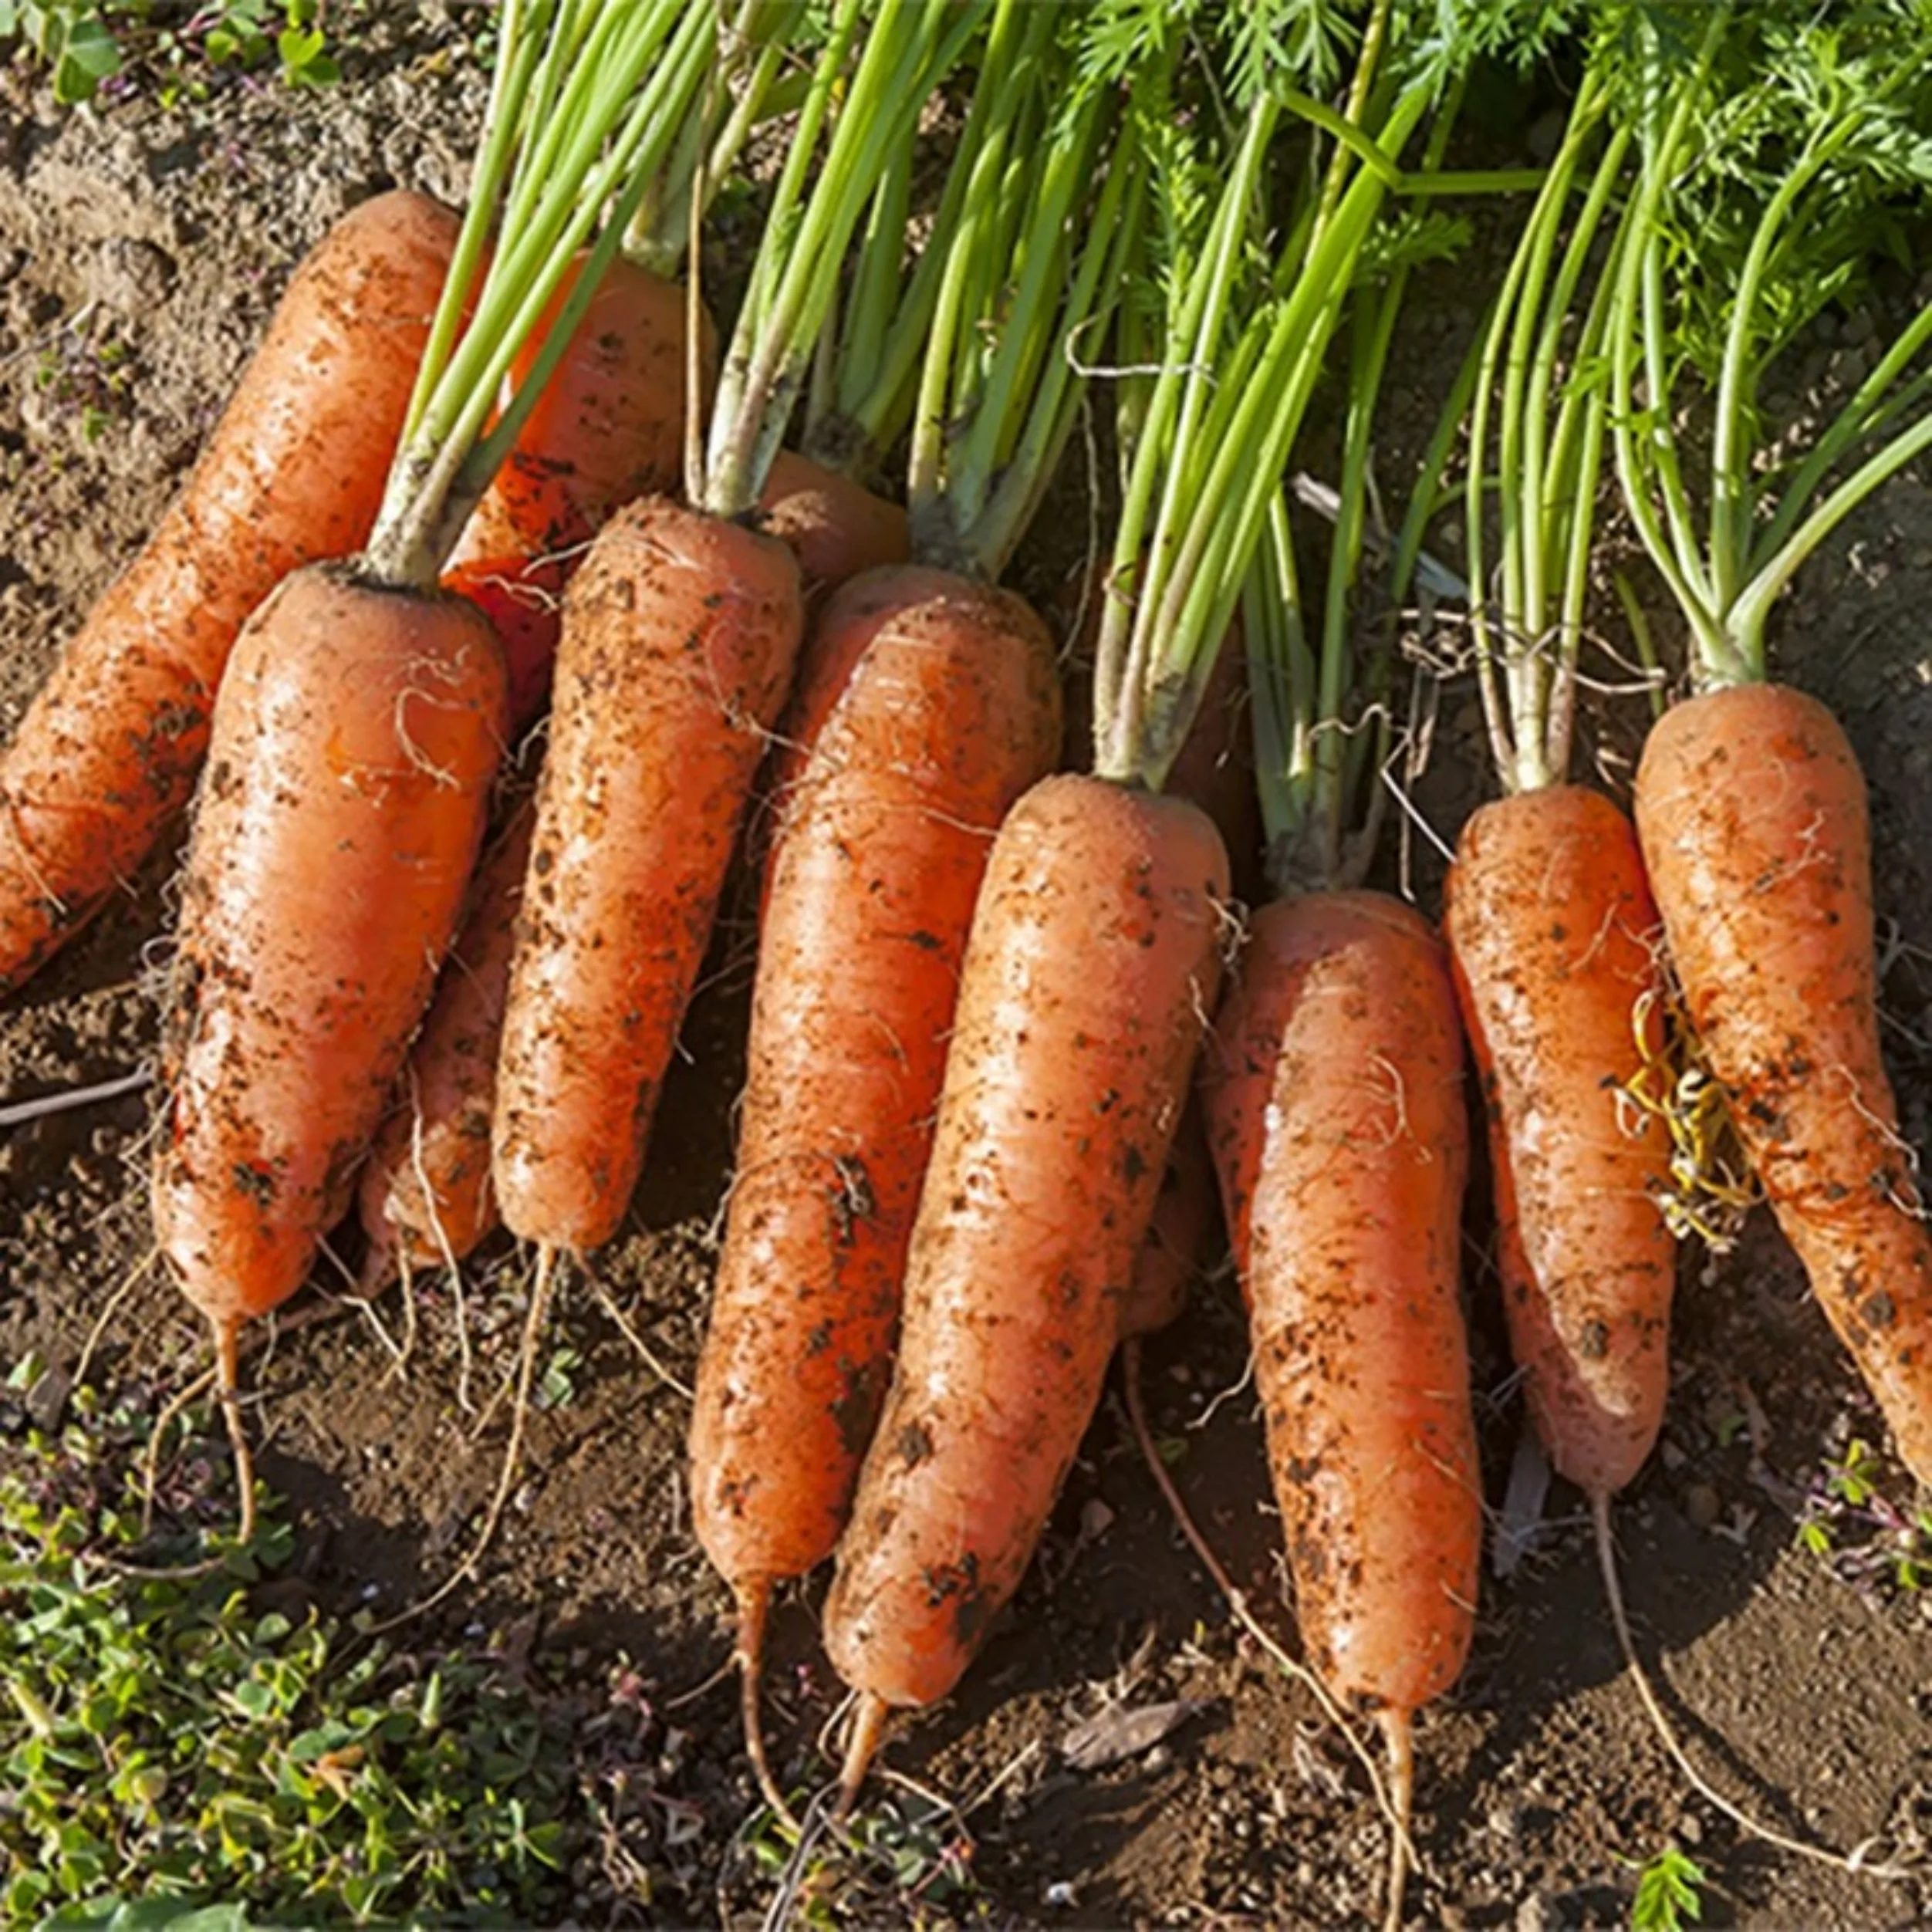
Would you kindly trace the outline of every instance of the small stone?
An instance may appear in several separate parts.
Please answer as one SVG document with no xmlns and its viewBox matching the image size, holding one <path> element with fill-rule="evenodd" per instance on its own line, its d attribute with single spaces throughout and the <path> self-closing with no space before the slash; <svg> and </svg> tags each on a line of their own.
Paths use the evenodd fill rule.
<svg viewBox="0 0 1932 1932">
<path fill-rule="evenodd" d="M 1718 1520 L 1721 1511 L 1721 1501 L 1716 1489 L 1709 1484 L 1699 1482 L 1690 1484 L 1684 1491 L 1682 1501 L 1684 1515 L 1694 1528 L 1709 1530 Z"/>
<path fill-rule="evenodd" d="M 1532 1893 L 1519 1902 L 1513 1921 L 1515 1932 L 1550 1932 L 1551 1922 L 1550 1913 L 1544 1900 L 1540 1895 Z"/>
</svg>

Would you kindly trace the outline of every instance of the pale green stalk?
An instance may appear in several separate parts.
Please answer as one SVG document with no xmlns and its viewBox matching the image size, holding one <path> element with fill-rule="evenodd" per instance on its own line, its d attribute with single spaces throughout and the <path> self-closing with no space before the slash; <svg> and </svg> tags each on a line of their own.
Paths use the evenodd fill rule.
<svg viewBox="0 0 1932 1932">
<path fill-rule="evenodd" d="M 434 583 L 471 511 L 516 437 L 592 295 L 615 243 L 601 244 L 547 328 L 534 366 L 505 406 L 501 394 L 513 360 L 537 335 L 579 249 L 600 222 L 620 230 L 672 138 L 710 58 L 709 0 L 657 0 L 599 14 L 589 0 L 566 0 L 556 8 L 515 5 L 505 13 L 493 101 L 468 218 L 434 324 L 408 427 L 399 447 L 366 559 L 383 581 L 427 587 Z M 506 202 L 502 226 L 471 303 L 476 266 L 498 202 Z M 534 66 L 530 52 L 539 32 L 545 37 Z"/>
</svg>

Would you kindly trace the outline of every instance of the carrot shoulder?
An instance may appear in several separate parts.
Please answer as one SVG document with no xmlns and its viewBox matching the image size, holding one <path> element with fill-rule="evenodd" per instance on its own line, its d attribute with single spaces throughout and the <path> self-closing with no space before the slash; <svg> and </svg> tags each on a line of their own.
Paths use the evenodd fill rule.
<svg viewBox="0 0 1932 1932">
<path fill-rule="evenodd" d="M 1218 910 L 1227 890 L 1227 857 L 1210 820 L 1187 803 L 1086 778 L 1059 775 L 1039 783 L 1014 808 L 996 841 L 968 945 L 937 1132 L 907 1264 L 903 1336 L 891 1393 L 863 1470 L 825 1615 L 827 1647 L 836 1668 L 875 1705 L 925 1705 L 950 1692 L 1023 1575 L 1096 1405 L 1117 1332 L 1120 1302 L 1147 1228 L 1219 971 Z"/>
<path fill-rule="evenodd" d="M 337 224 L 302 262 L 189 481 L 137 558 L 102 597 L 67 647 L 0 762 L 0 991 L 21 981 L 83 924 L 113 887 L 127 880 L 189 794 L 207 746 L 215 690 L 243 622 L 281 579 L 302 562 L 357 552 L 370 535 L 457 232 L 456 216 L 426 197 L 399 190 L 363 204 Z"/>
<path fill-rule="evenodd" d="M 1785 686 L 1748 684 L 1712 691 L 1673 707 L 1651 730 L 1640 769 L 1635 799 L 1637 829 L 1693 1025 L 1779 1224 L 1806 1269 L 1814 1292 L 1886 1414 L 1903 1459 L 1921 1481 L 1932 1482 L 1932 1251 L 1911 1149 L 1901 1136 L 1878 1033 L 1869 823 L 1864 782 L 1842 728 L 1818 701 Z"/>
<path fill-rule="evenodd" d="M 1435 934 L 1410 908 L 1377 893 L 1339 891 L 1275 902 L 1259 913 L 1204 1062 L 1203 1092 L 1236 1262 L 1250 1305 L 1256 1373 L 1303 1639 L 1312 1666 L 1336 1695 L 1403 1717 L 1445 1691 L 1461 1670 L 1474 1630 L 1481 1509 L 1466 1342 L 1457 1291 L 1461 1205 L 1468 1158 L 1461 1037 L 1446 961 Z"/>
<path fill-rule="evenodd" d="M 1484 806 L 1465 825 L 1445 891 L 1444 927 L 1488 1116 L 1498 1224 L 1498 1261 L 1513 1358 L 1525 1370 L 1530 1413 L 1555 1468 L 1592 1495 L 1613 1493 L 1631 1481 L 1656 1443 L 1668 1391 L 1667 1343 L 1675 1245 L 1657 1203 L 1668 1176 L 1669 1148 L 1660 1125 L 1632 1106 L 1623 1093 L 1642 1069 L 1640 1027 L 1659 1029 L 1658 918 L 1631 823 L 1609 799 L 1581 787 L 1550 785 Z"/>
</svg>

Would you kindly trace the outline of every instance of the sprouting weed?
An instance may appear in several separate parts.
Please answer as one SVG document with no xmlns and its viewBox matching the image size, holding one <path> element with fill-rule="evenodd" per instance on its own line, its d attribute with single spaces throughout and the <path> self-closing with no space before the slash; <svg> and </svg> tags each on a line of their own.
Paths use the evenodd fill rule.
<svg viewBox="0 0 1932 1932">
<path fill-rule="evenodd" d="M 1647 1862 L 1636 1868 L 1639 1874 L 1629 1923 L 1631 1932 L 1678 1932 L 1701 1920 L 1702 1903 L 1701 1889 L 1707 1880 L 1703 1868 L 1671 1842 Z"/>
<path fill-rule="evenodd" d="M 1890 1589 L 1914 1594 L 1932 1586 L 1932 1510 L 1901 1510 L 1886 1497 L 1878 1484 L 1882 1470 L 1873 1451 L 1861 1439 L 1854 1437 L 1839 1457 L 1826 1457 L 1805 1497 L 1795 1535 L 1798 1545 L 1821 1559 L 1839 1579 L 1869 1595 Z"/>
<path fill-rule="evenodd" d="M 1761 1191 L 1742 1151 L 1723 1089 L 1704 1064 L 1680 997 L 1674 985 L 1643 992 L 1633 1006 L 1631 1019 L 1642 1064 L 1620 1093 L 1640 1115 L 1661 1121 L 1670 1138 L 1669 1184 L 1657 1194 L 1658 1206 L 1673 1234 L 1680 1240 L 1694 1236 L 1716 1254 L 1730 1251 L 1746 1212 L 1761 1198 Z"/>
</svg>

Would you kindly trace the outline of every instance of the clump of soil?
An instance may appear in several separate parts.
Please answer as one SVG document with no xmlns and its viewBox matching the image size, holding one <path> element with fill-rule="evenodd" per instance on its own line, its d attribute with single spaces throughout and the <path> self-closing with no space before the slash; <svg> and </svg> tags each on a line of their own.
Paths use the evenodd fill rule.
<svg viewBox="0 0 1932 1932">
<path fill-rule="evenodd" d="M 11 725 L 61 643 L 176 488 L 296 257 L 344 208 L 393 182 L 458 198 L 485 87 L 457 8 L 354 14 L 340 87 L 302 93 L 253 78 L 171 111 L 138 93 L 94 113 L 61 111 L 15 70 L 0 81 L 0 730 Z M 842 1880 L 849 1917 L 1055 1925 L 1334 1925 L 1376 1909 L 1386 1843 L 1359 1772 L 1310 1701 L 1245 1640 L 1168 1522 L 1110 1393 L 1029 1579 L 956 1701 L 907 1728 L 886 1759 L 966 1814 L 913 1832 L 914 1799 L 890 1786 L 908 1859 L 892 1876 L 893 1829 L 878 1833 L 879 1879 Z M 1795 1540 L 1795 1503 L 1828 1454 L 1883 1434 L 1788 1254 L 1761 1218 L 1731 1256 L 1687 1260 L 1665 1441 L 1616 1517 L 1639 1635 L 1709 1770 L 1773 1818 L 1836 1843 L 1916 1846 L 1932 1805 L 1932 1599 L 1855 1588 Z M 1674 1839 L 1711 1874 L 1704 1923 L 1902 1926 L 1932 1914 L 1932 1887 L 1842 1876 L 1754 1846 L 1686 1795 L 1622 1680 L 1578 1498 L 1560 1490 L 1534 1558 L 1487 1589 L 1474 1660 L 1456 1694 L 1421 1724 L 1416 1920 L 1452 1927 L 1620 1924 L 1640 1863 Z M 517 1630 L 549 1656 L 600 1670 L 621 1652 L 657 1708 L 680 1696 L 681 1863 L 634 1920 L 762 1912 L 772 1886 L 736 1837 L 755 1809 L 728 1678 L 731 1604 L 690 1535 L 682 1457 L 684 1403 L 643 1365 L 595 1298 L 579 1287 L 562 1298 L 523 1481 L 481 1577 L 443 1608 L 446 1630 Z M 421 1285 L 421 1339 L 399 1373 L 397 1302 L 309 1322 L 252 1362 L 263 1474 L 295 1499 L 302 1588 L 334 1609 L 398 1607 L 445 1573 L 496 1478 L 500 1404 L 529 1276 L 521 1258 L 495 1248 L 464 1282 L 465 1373 L 451 1284 Z M 1838 708 L 1872 781 L 1888 1034 L 1909 1134 L 1932 1138 L 1932 661 L 1920 619 L 1932 571 L 1932 486 L 1909 475 L 1886 488 L 1805 573 L 1776 627 L 1776 669 Z M 106 1299 L 133 1282 L 106 1333 L 103 1374 L 183 1380 L 199 1364 L 203 1332 L 154 1268 L 144 1192 L 150 1100 L 136 1094 L 0 1133 L 0 1351 L 72 1363 Z M 691 1017 L 628 1229 L 596 1262 L 599 1284 L 661 1358 L 688 1380 L 699 1344 L 741 1066 L 752 934 L 742 897 Z M 1292 1644 L 1238 1299 L 1223 1274 L 1149 1354 L 1149 1400 L 1184 1490 L 1235 1577 Z M 122 1073 L 153 1050 L 152 972 L 166 954 L 171 853 L 49 971 L 0 1007 L 0 1100 Z M 1392 387 L 1398 406 L 1384 481 L 1421 444 L 1475 320 L 1482 260 L 1419 274 Z M 772 1632 L 769 1729 L 780 1764 L 802 1782 L 828 1775 L 816 1743 L 839 1696 L 814 1633 L 820 1577 L 782 1603 Z M 1497 1498 L 1524 1417 L 1508 1371 L 1482 1216 L 1472 1212 L 1469 1277 L 1489 1492 Z M 1414 801 L 1445 841 L 1484 792 L 1472 687 L 1445 683 L 1435 760 Z M 1096 1766 L 1070 1741 L 1096 1711 L 1184 1701 L 1190 1713 L 1157 1741 Z M 1602 721 L 1600 769 L 1616 784 L 1640 716 Z M 1022 581 L 1050 587 L 1069 561 L 1044 539 L 1021 562 Z M 1848 379 L 1822 336 L 1791 390 Z M 1441 864 L 1417 842 L 1414 887 L 1433 912 Z M 1078 460 L 1063 488 L 1080 502 L 1048 525 L 1086 527 Z"/>
</svg>

